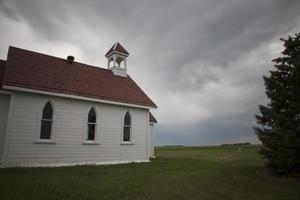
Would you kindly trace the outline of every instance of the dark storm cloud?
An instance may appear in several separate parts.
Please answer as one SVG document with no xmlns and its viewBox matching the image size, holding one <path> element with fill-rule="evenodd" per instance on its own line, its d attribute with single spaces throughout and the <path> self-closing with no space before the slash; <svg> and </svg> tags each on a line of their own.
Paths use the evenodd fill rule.
<svg viewBox="0 0 300 200">
<path fill-rule="evenodd" d="M 257 105 L 265 102 L 262 79 L 262 75 L 266 73 L 271 65 L 270 61 L 275 52 L 279 53 L 280 49 L 268 45 L 275 44 L 279 37 L 285 36 L 299 26 L 300 12 L 300 1 L 296 0 L 225 0 L 153 1 L 140 0 L 118 1 L 85 1 L 57 0 L 52 1 L 30 0 L 0 0 L 0 14 L 5 25 L 1 30 L 2 44 L 8 44 L 20 39 L 23 46 L 29 48 L 34 45 L 46 50 L 57 44 L 60 51 L 65 51 L 58 45 L 63 44 L 69 48 L 80 52 L 81 60 L 96 65 L 106 65 L 102 57 L 115 40 L 119 40 L 130 51 L 129 70 L 132 75 L 147 93 L 154 98 L 159 107 L 157 114 L 160 122 L 158 143 L 202 143 L 206 138 L 206 143 L 222 143 L 221 141 L 244 139 L 254 140 L 252 128 L 254 121 L 253 115 L 257 112 Z M 13 33 L 19 38 L 13 38 L 12 34 L 19 26 L 26 30 L 26 36 L 22 33 Z M 1 52 L 3 56 L 7 52 Z M 181 129 L 176 126 L 185 127 Z"/>
<path fill-rule="evenodd" d="M 206 12 L 214 13 L 206 22 L 195 27 L 194 42 L 188 46 L 189 51 L 185 51 L 189 57 L 181 58 L 175 61 L 176 63 L 182 61 L 186 64 L 188 60 L 192 61 L 199 57 L 204 60 L 208 60 L 222 67 L 227 65 L 228 63 L 246 53 L 251 49 L 254 48 L 263 43 L 269 42 L 273 37 L 288 30 L 294 26 L 296 22 L 292 20 L 299 15 L 300 1 L 254 1 L 240 0 L 238 1 L 230 1 L 229 4 L 223 2 L 223 8 L 214 12 L 214 9 Z"/>
<path fill-rule="evenodd" d="M 296 0 L 267 0 L 263 1 L 255 0 L 251 1 L 245 0 L 211 1 L 212 0 L 200 1 L 133 1 L 42 1 L 32 0 L 20 1 L 2 1 L 2 11 L 12 18 L 22 17 L 36 32 L 52 40 L 67 40 L 69 35 L 77 33 L 72 28 L 69 33 L 66 29 L 75 24 L 83 25 L 79 23 L 84 21 L 85 26 L 76 28 L 87 28 L 96 34 L 102 31 L 115 31 L 125 35 L 126 39 L 134 41 L 137 37 L 142 37 L 147 48 L 160 59 L 164 57 L 169 58 L 164 69 L 180 69 L 184 66 L 190 66 L 196 64 L 199 59 L 221 67 L 227 66 L 231 61 L 259 45 L 270 41 L 273 37 L 286 32 L 296 24 L 295 17 L 299 15 L 300 2 Z M 97 23 L 101 24 L 101 20 L 105 22 L 105 26 L 98 28 Z M 61 30 L 65 34 L 58 34 Z"/>
</svg>

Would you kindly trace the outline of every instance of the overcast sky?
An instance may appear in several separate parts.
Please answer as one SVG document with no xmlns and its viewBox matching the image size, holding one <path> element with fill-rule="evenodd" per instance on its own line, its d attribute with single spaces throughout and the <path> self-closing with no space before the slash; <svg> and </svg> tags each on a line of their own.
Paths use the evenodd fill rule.
<svg viewBox="0 0 300 200">
<path fill-rule="evenodd" d="M 73 55 L 77 61 L 105 68 L 107 62 L 104 56 L 115 41 L 119 41 L 130 53 L 128 60 L 128 72 L 141 87 L 158 105 L 158 109 L 152 111 L 160 123 L 156 127 L 156 145 L 168 144 L 207 145 L 238 142 L 258 143 L 252 128 L 255 124 L 254 115 L 258 113 L 258 104 L 263 104 L 267 102 L 264 92 L 262 76 L 267 74 L 272 67 L 272 59 L 280 55 L 282 44 L 278 39 L 300 31 L 300 0 L 206 0 L 146 1 L 142 0 L 118 1 L 111 0 L 107 1 L 31 0 L 0 0 L 0 58 L 5 60 L 9 45 L 23 48 L 64 58 L 68 55 Z"/>
</svg>

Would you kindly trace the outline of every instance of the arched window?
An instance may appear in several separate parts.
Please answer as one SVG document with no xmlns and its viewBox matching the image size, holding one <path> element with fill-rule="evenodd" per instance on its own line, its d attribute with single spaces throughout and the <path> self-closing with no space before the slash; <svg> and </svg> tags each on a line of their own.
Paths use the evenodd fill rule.
<svg viewBox="0 0 300 200">
<path fill-rule="evenodd" d="M 53 120 L 53 108 L 50 102 L 47 102 L 44 107 L 43 110 L 43 112 L 41 122 L 40 139 L 50 139 L 51 137 L 51 132 Z"/>
<path fill-rule="evenodd" d="M 96 126 L 96 113 L 94 109 L 95 108 L 91 108 L 88 115 L 88 119 L 86 139 L 88 141 L 94 141 L 96 137 L 95 138 Z"/>
<path fill-rule="evenodd" d="M 131 117 L 129 111 L 127 111 L 124 117 L 123 128 L 123 141 L 126 142 L 130 142 L 131 140 Z"/>
</svg>

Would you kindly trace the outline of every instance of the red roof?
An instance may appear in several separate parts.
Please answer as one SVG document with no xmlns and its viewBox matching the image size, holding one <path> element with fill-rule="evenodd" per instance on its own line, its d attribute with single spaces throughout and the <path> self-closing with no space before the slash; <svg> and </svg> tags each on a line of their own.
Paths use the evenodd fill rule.
<svg viewBox="0 0 300 200">
<path fill-rule="evenodd" d="M 5 72 L 3 79 L 3 85 L 20 87 L 25 88 L 67 94 L 113 101 L 152 107 L 157 107 L 156 105 L 129 76 L 126 77 L 116 76 L 109 70 L 80 63 L 76 62 L 70 64 L 64 59 L 30 51 L 14 47 L 9 47 L 7 62 Z"/>
<path fill-rule="evenodd" d="M 105 56 L 107 56 L 111 53 L 114 52 L 124 54 L 129 55 L 129 54 L 125 48 L 118 42 L 116 42 L 106 54 Z"/>
</svg>

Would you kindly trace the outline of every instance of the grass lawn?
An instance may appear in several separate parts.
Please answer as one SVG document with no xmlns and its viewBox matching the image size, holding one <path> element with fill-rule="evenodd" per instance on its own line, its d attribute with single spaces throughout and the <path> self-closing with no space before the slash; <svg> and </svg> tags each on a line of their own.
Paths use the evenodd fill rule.
<svg viewBox="0 0 300 200">
<path fill-rule="evenodd" d="M 300 179 L 284 177 L 277 177 L 264 168 L 263 161 L 257 153 L 259 146 L 245 146 L 238 150 L 237 147 L 196 147 L 160 148 L 156 149 L 157 158 L 150 163 L 130 164 L 103 166 L 86 166 L 70 167 L 48 168 L 22 168 L 0 169 L 0 188 L 1 200 L 10 199 L 31 199 L 29 200 L 42 199 L 134 199 L 202 199 L 200 200 L 213 199 L 243 200 L 248 199 L 255 200 L 260 199 L 281 200 L 300 199 Z"/>
</svg>

